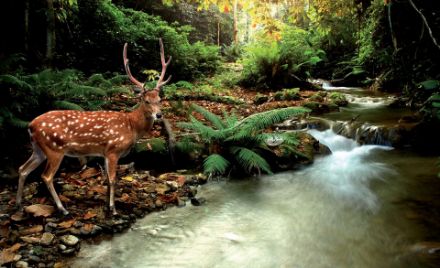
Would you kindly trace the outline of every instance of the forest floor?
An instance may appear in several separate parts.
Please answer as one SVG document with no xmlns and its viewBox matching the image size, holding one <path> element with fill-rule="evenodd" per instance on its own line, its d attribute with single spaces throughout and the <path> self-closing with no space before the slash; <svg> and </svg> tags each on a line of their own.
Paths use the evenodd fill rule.
<svg viewBox="0 0 440 268">
<path fill-rule="evenodd" d="M 70 214 L 62 217 L 57 211 L 44 184 L 37 177 L 38 170 L 29 178 L 24 190 L 24 211 L 16 211 L 15 204 L 16 184 L 0 185 L 0 249 L 0 266 L 31 267 L 65 267 L 64 260 L 69 256 L 74 256 L 80 249 L 81 240 L 105 234 L 111 234 L 128 229 L 137 218 L 142 217 L 151 212 L 165 209 L 169 206 L 184 206 L 188 203 L 198 206 L 203 204 L 204 200 L 196 197 L 197 186 L 206 182 L 207 178 L 201 174 L 189 174 L 185 170 L 153 176 L 150 172 L 135 170 L 132 164 L 119 166 L 116 190 L 116 207 L 121 214 L 113 218 L 107 215 L 106 207 L 107 201 L 107 184 L 100 166 L 84 168 L 80 171 L 63 167 L 55 182 L 60 198 Z M 316 91 L 301 91 L 295 100 L 274 100 L 274 92 L 258 92 L 237 87 L 224 87 L 224 80 L 236 79 L 240 66 L 227 66 L 231 71 L 222 73 L 223 76 L 214 76 L 194 85 L 194 89 L 182 91 L 189 99 L 174 101 L 163 99 L 163 111 L 177 133 L 176 122 L 186 121 L 191 110 L 187 108 L 194 102 L 218 115 L 233 111 L 242 118 L 252 114 L 277 108 L 303 105 Z M 191 95 L 221 96 L 233 102 L 212 101 L 208 98 L 191 99 Z M 161 136 L 160 130 L 152 132 L 153 137 Z"/>
</svg>

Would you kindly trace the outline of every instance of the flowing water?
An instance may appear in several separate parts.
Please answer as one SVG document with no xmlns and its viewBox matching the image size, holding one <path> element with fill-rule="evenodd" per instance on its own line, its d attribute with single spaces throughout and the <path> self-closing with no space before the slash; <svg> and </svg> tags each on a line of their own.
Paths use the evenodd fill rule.
<svg viewBox="0 0 440 268">
<path fill-rule="evenodd" d="M 436 158 L 422 156 L 384 146 L 372 145 L 360 146 L 354 141 L 335 134 L 330 129 L 322 132 L 310 129 L 310 133 L 331 149 L 333 154 L 316 159 L 314 164 L 299 171 L 287 172 L 255 179 L 213 181 L 200 188 L 198 196 L 207 198 L 207 203 L 199 207 L 171 208 L 163 212 L 151 214 L 136 223 L 131 230 L 95 245 L 83 245 L 81 252 L 73 264 L 74 267 L 305 267 L 431 267 L 412 250 L 414 244 L 425 239 L 432 232 L 410 215 L 418 215 L 408 200 L 424 200 L 432 194 L 439 185 L 436 179 Z M 367 110 L 382 109 L 388 97 L 370 97 L 376 105 L 370 105 L 357 95 L 353 95 L 354 104 L 338 115 L 343 118 L 351 111 L 363 113 Z M 328 117 L 333 119 L 337 116 L 332 114 Z"/>
</svg>

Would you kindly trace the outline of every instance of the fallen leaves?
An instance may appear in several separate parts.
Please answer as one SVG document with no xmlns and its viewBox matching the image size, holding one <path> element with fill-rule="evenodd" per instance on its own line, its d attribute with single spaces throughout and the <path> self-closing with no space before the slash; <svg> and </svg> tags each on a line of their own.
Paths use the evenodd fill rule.
<svg viewBox="0 0 440 268">
<path fill-rule="evenodd" d="M 38 216 L 47 217 L 53 214 L 55 210 L 54 207 L 49 205 L 36 204 L 34 205 L 33 205 L 25 207 L 25 211 L 30 214 L 33 214 L 34 217 L 40 217 Z"/>
<path fill-rule="evenodd" d="M 16 256 L 15 252 L 16 252 L 20 249 L 21 245 L 20 243 L 17 243 L 12 246 L 3 250 L 0 254 L 0 265 L 2 265 L 14 261 Z"/>
<path fill-rule="evenodd" d="M 87 220 L 97 216 L 97 213 L 95 213 L 89 210 L 89 211 L 86 212 L 86 213 L 83 217 L 84 220 Z"/>
</svg>

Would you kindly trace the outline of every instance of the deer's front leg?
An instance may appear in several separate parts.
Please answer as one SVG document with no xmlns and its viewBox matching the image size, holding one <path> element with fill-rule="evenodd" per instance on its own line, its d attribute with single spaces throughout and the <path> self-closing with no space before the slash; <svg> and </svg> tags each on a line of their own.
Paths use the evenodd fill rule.
<svg viewBox="0 0 440 268">
<path fill-rule="evenodd" d="M 114 202 L 114 194 L 115 190 L 114 190 L 116 182 L 116 171 L 118 159 L 119 158 L 115 155 L 109 155 L 111 156 L 107 156 L 105 160 L 107 176 L 108 180 L 108 192 L 109 206 L 109 210 L 112 214 L 113 215 L 117 215 Z"/>
<path fill-rule="evenodd" d="M 53 182 L 53 178 L 59 167 L 63 158 L 63 154 L 52 153 L 50 157 L 48 157 L 46 168 L 41 177 L 46 184 L 47 187 L 52 196 L 53 200 L 54 200 L 59 211 L 61 212 L 65 215 L 69 214 L 67 210 L 65 209 L 60 200 L 59 197 L 54 188 Z"/>
</svg>

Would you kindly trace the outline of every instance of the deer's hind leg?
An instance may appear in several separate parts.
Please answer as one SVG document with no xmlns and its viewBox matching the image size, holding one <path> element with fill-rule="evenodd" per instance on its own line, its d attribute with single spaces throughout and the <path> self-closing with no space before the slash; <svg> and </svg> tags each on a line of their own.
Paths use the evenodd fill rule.
<svg viewBox="0 0 440 268">
<path fill-rule="evenodd" d="M 28 175 L 40 165 L 46 158 L 46 157 L 42 150 L 34 143 L 32 143 L 33 148 L 33 152 L 31 156 L 19 169 L 19 177 L 18 188 L 16 198 L 16 205 L 20 210 L 22 207 L 22 198 L 25 181 Z"/>
</svg>

